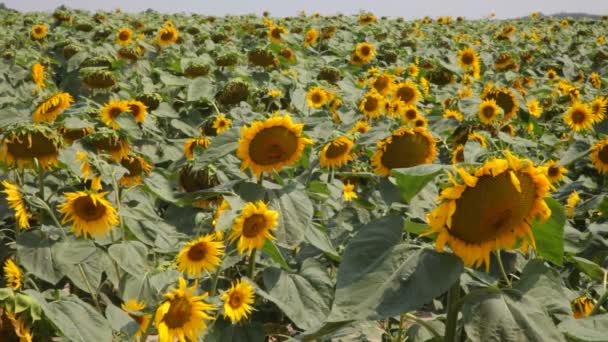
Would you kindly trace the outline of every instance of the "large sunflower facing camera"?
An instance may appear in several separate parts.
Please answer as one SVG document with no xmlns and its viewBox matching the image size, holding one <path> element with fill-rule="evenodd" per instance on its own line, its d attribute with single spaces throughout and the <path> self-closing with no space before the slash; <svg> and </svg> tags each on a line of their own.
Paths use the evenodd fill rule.
<svg viewBox="0 0 608 342">
<path fill-rule="evenodd" d="M 62 224 L 72 222 L 72 228 L 76 236 L 93 237 L 101 237 L 119 223 L 119 221 L 116 210 L 105 197 L 108 192 L 79 191 L 77 192 L 69 192 L 64 194 L 65 202 L 57 207 L 59 212 L 64 214 Z"/>
<path fill-rule="evenodd" d="M 382 140 L 376 141 L 377 149 L 371 159 L 371 163 L 374 168 L 374 172 L 383 176 L 389 176 L 391 169 L 411 167 L 418 165 L 430 163 L 434 160 L 437 153 L 435 147 L 435 140 L 427 130 L 423 128 L 417 128 L 411 129 L 407 127 L 402 127 L 395 131 L 388 137 Z"/>
</svg>

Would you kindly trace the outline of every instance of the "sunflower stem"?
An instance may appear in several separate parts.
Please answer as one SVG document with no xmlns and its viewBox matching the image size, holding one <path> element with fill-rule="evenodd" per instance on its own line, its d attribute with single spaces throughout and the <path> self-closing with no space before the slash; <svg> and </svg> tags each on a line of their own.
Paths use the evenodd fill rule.
<svg viewBox="0 0 608 342">
<path fill-rule="evenodd" d="M 218 115 L 221 114 L 221 113 L 216 104 L 215 101 L 211 101 L 211 103 L 215 110 Z"/>
<path fill-rule="evenodd" d="M 253 280 L 254 279 L 253 276 L 254 276 L 256 259 L 257 250 L 258 249 L 254 248 L 250 256 L 249 262 L 248 273 L 248 277 Z"/>
<path fill-rule="evenodd" d="M 600 297 L 590 313 L 589 316 L 592 316 L 598 313 L 604 303 L 608 297 L 608 292 L 606 288 L 606 280 L 607 274 L 608 274 L 606 270 L 604 270 L 604 293 Z"/>
<path fill-rule="evenodd" d="M 210 287 L 209 296 L 211 297 L 215 295 L 217 289 L 218 279 L 219 281 L 219 276 L 221 272 L 221 267 L 219 266 L 218 265 L 217 269 L 212 278 L 211 289 Z"/>
<path fill-rule="evenodd" d="M 397 341 L 400 342 L 402 338 L 403 329 L 403 325 L 405 316 L 406 315 L 402 313 L 400 316 L 399 324 L 398 329 Z"/>
<path fill-rule="evenodd" d="M 45 195 L 44 186 L 44 172 L 41 167 L 38 171 L 38 176 L 39 194 L 40 198 L 44 200 Z"/>
<path fill-rule="evenodd" d="M 78 264 L 78 266 L 81 276 L 83 279 L 88 290 L 91 295 L 95 305 L 99 312 L 103 314 L 99 303 L 97 298 L 96 293 L 93 292 L 92 287 L 88 278 L 82 266 L 82 264 Z"/>
<path fill-rule="evenodd" d="M 501 252 L 496 252 L 495 255 L 498 261 L 499 266 L 501 271 L 501 273 L 508 287 L 511 288 L 512 286 L 512 284 L 508 276 L 504 267 L 500 253 Z"/>
<path fill-rule="evenodd" d="M 52 210 L 48 205 L 46 202 L 42 202 L 45 204 L 45 209 L 53 221 L 54 223 L 60 231 L 64 239 L 68 239 L 67 235 L 64 230 L 62 225 L 57 218 Z"/>
<path fill-rule="evenodd" d="M 426 329 L 433 335 L 435 339 L 439 340 L 441 339 L 441 335 L 430 325 L 425 321 L 412 314 L 408 313 L 405 313 L 404 316 L 414 321 Z"/>
<path fill-rule="evenodd" d="M 262 185 L 263 181 L 264 172 L 262 171 L 259 176 L 257 182 L 258 185 Z"/>
<path fill-rule="evenodd" d="M 460 279 L 458 279 L 452 286 L 449 290 L 447 298 L 447 310 L 446 327 L 444 339 L 445 342 L 455 342 L 457 337 L 457 332 L 456 332 L 459 309 L 458 303 L 460 298 Z"/>
<path fill-rule="evenodd" d="M 121 226 L 122 236 L 122 240 L 126 239 L 125 238 L 125 230 L 124 223 L 121 212 L 121 202 L 120 189 L 116 180 L 116 178 L 113 173 L 112 177 L 112 181 L 115 195 L 115 200 L 118 213 L 120 228 Z M 114 240 L 114 236 L 112 235 L 111 237 L 113 241 Z"/>
</svg>

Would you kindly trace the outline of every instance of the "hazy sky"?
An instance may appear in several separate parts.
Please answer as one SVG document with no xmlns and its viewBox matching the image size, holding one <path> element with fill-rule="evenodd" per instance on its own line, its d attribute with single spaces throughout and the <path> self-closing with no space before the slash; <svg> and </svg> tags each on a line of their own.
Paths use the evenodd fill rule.
<svg viewBox="0 0 608 342">
<path fill-rule="evenodd" d="M 534 10 L 549 14 L 560 12 L 584 12 L 592 14 L 608 14 L 608 0 L 414 0 L 313 0 L 301 1 L 279 0 L 128 0 L 1 0 L 7 7 L 23 11 L 41 10 L 50 11 L 63 4 L 69 7 L 93 10 L 101 9 L 108 10 L 119 8 L 127 12 L 137 12 L 151 8 L 161 12 L 194 12 L 213 15 L 259 13 L 268 9 L 273 16 L 296 15 L 299 10 L 305 10 L 308 14 L 317 11 L 323 14 L 333 14 L 337 13 L 352 14 L 364 10 L 372 11 L 376 16 L 401 16 L 407 18 L 447 15 L 475 18 L 486 16 L 494 11 L 498 18 L 507 18 L 527 15 Z"/>
</svg>

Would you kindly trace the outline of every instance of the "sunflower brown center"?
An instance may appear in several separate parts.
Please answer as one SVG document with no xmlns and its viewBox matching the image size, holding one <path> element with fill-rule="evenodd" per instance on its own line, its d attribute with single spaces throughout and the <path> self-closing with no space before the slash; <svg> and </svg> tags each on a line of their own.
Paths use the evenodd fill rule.
<svg viewBox="0 0 608 342">
<path fill-rule="evenodd" d="M 425 121 L 421 119 L 419 119 L 415 121 L 414 126 L 417 127 L 421 127 L 425 126 Z"/>
<path fill-rule="evenodd" d="M 518 192 L 512 183 L 508 171 L 496 176 L 486 176 L 479 177 L 477 185 L 473 188 L 467 188 L 456 202 L 456 210 L 452 218 L 450 234 L 467 243 L 476 244 L 497 239 L 502 232 L 513 231 L 521 224 L 526 224 L 527 217 L 533 208 L 536 196 L 536 187 L 534 181 L 527 173 L 519 172 L 515 174 L 520 182 L 521 192 Z"/>
<path fill-rule="evenodd" d="M 127 31 L 123 31 L 119 33 L 119 40 L 124 41 L 128 40 L 129 38 L 129 33 Z"/>
<path fill-rule="evenodd" d="M 474 60 L 474 58 L 473 54 L 469 53 L 470 52 L 465 52 L 462 56 L 461 60 L 463 64 L 468 65 L 469 65 L 473 64 Z"/>
<path fill-rule="evenodd" d="M 456 153 L 455 160 L 456 162 L 461 163 L 459 162 L 464 162 L 464 149 L 462 148 L 460 149 L 458 149 Z"/>
<path fill-rule="evenodd" d="M 362 46 L 360 50 L 361 55 L 365 57 L 369 56 L 371 53 L 371 48 L 368 46 Z"/>
<path fill-rule="evenodd" d="M 367 97 L 365 102 L 364 109 L 369 112 L 371 112 L 375 111 L 378 107 L 378 100 L 374 97 Z"/>
<path fill-rule="evenodd" d="M 208 252 L 208 246 L 205 242 L 200 242 L 189 248 L 187 255 L 189 260 L 197 262 L 202 260 L 207 256 Z"/>
<path fill-rule="evenodd" d="M 250 143 L 249 152 L 250 158 L 256 163 L 260 165 L 271 165 L 289 160 L 297 151 L 298 143 L 298 137 L 290 130 L 284 127 L 278 126 L 266 128 L 257 133 Z"/>
<path fill-rule="evenodd" d="M 81 196 L 75 200 L 73 206 L 75 215 L 76 215 L 81 219 L 87 221 L 95 221 L 105 216 L 106 212 L 106 207 L 102 204 L 98 202 L 94 202 L 90 196 Z"/>
<path fill-rule="evenodd" d="M 173 39 L 173 32 L 169 30 L 165 30 L 165 31 L 161 33 L 160 37 L 162 41 L 169 41 Z"/>
<path fill-rule="evenodd" d="M 231 294 L 229 300 L 229 304 L 232 308 L 236 309 L 242 306 L 243 299 L 240 293 L 235 292 Z"/>
<path fill-rule="evenodd" d="M 141 113 L 141 109 L 138 105 L 132 104 L 129 105 L 129 110 L 130 110 L 134 117 L 138 117 Z"/>
<path fill-rule="evenodd" d="M 341 141 L 332 141 L 329 146 L 325 152 L 325 156 L 330 159 L 337 158 L 341 157 L 348 152 L 349 148 L 348 144 L 345 143 Z"/>
<path fill-rule="evenodd" d="M 509 92 L 501 91 L 496 93 L 492 96 L 489 96 L 490 99 L 494 99 L 499 107 L 503 110 L 506 117 L 509 117 L 515 114 L 515 102 L 513 95 Z"/>
<path fill-rule="evenodd" d="M 383 153 L 381 159 L 382 164 L 389 169 L 410 167 L 423 164 L 427 157 L 430 147 L 431 149 L 430 143 L 424 136 L 417 134 L 405 134 L 402 136 L 392 136 L 392 142 L 387 145 L 386 149 Z"/>
<path fill-rule="evenodd" d="M 6 143 L 8 152 L 13 156 L 20 159 L 29 159 L 53 156 L 58 154 L 58 149 L 54 141 L 51 139 L 38 132 L 31 133 L 31 145 L 27 136 L 18 136 L 19 140 L 15 139 Z"/>
<path fill-rule="evenodd" d="M 398 89 L 396 94 L 398 98 L 407 103 L 409 103 L 413 101 L 415 97 L 415 90 L 408 86 L 404 86 L 406 87 L 401 87 Z"/>
<path fill-rule="evenodd" d="M 560 175 L 560 172 L 559 167 L 553 167 L 553 166 L 548 168 L 548 172 L 547 172 L 549 177 L 552 178 L 556 177 Z"/>
<path fill-rule="evenodd" d="M 176 297 L 175 299 L 171 300 L 171 304 L 169 310 L 165 315 L 163 319 L 167 326 L 171 329 L 175 329 L 183 327 L 190 319 L 191 316 L 192 306 L 191 302 L 186 298 L 180 297 Z"/>
<path fill-rule="evenodd" d="M 408 109 L 405 113 L 405 115 L 408 120 L 414 120 L 417 116 L 417 111 L 413 109 Z"/>
<path fill-rule="evenodd" d="M 129 172 L 129 176 L 131 176 L 140 175 L 143 171 L 142 163 L 136 158 L 123 158 L 121 161 L 121 165 L 126 168 Z"/>
<path fill-rule="evenodd" d="M 376 90 L 381 93 L 385 90 L 386 90 L 389 85 L 389 81 L 388 77 L 387 77 L 382 76 L 377 78 L 373 85 Z"/>
<path fill-rule="evenodd" d="M 264 215 L 258 214 L 253 215 L 246 218 L 243 224 L 243 235 L 247 238 L 254 238 L 258 236 L 260 232 L 264 229 L 266 222 Z"/>
<path fill-rule="evenodd" d="M 112 118 L 116 118 L 118 116 L 122 113 L 122 109 L 119 107 L 112 107 L 111 109 L 110 107 L 109 113 Z"/>
<path fill-rule="evenodd" d="M 218 127 L 221 128 L 225 127 L 226 125 L 226 121 L 224 120 L 219 120 L 217 123 Z"/>
<path fill-rule="evenodd" d="M 608 164 L 608 145 L 607 145 L 603 147 L 598 151 L 598 159 L 602 161 L 604 164 Z"/>
<path fill-rule="evenodd" d="M 42 33 L 42 29 L 38 27 L 37 28 L 36 27 L 34 31 L 36 34 L 40 34 Z"/>
<path fill-rule="evenodd" d="M 281 35 L 282 31 L 280 29 L 276 28 L 271 31 L 271 36 L 276 39 L 281 39 Z"/>
<path fill-rule="evenodd" d="M 577 124 L 580 124 L 584 122 L 586 118 L 586 114 L 584 111 L 580 110 L 576 109 L 578 110 L 574 110 L 571 116 L 572 117 L 572 121 Z"/>
<path fill-rule="evenodd" d="M 317 92 L 316 92 L 312 94 L 311 99 L 313 103 L 317 104 L 322 102 L 322 95 Z"/>
<path fill-rule="evenodd" d="M 494 115 L 494 108 L 490 106 L 486 106 L 482 109 L 482 113 L 484 117 L 488 118 L 488 119 L 493 117 Z"/>
</svg>

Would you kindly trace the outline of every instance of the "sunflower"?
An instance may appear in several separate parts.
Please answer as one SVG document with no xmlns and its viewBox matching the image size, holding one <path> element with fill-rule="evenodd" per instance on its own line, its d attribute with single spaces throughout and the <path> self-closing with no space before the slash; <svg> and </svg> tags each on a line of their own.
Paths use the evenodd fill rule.
<svg viewBox="0 0 608 342">
<path fill-rule="evenodd" d="M 235 219 L 229 239 L 232 242 L 238 239 L 237 248 L 238 252 L 242 254 L 247 250 L 250 256 L 254 249 L 259 249 L 264 246 L 266 239 L 276 239 L 272 235 L 270 231 L 276 228 L 278 221 L 278 212 L 268 209 L 266 204 L 262 201 L 258 201 L 254 203 L 250 202 L 243 208 L 239 217 Z"/>
<path fill-rule="evenodd" d="M 129 100 L 131 101 L 126 101 L 126 105 L 127 105 L 129 109 L 128 112 L 129 112 L 133 115 L 134 119 L 137 123 L 143 123 L 147 114 L 147 110 L 148 108 L 143 102 L 136 100 Z"/>
<path fill-rule="evenodd" d="M 329 101 L 329 97 L 327 91 L 319 87 L 312 87 L 307 93 L 307 101 L 309 106 L 313 108 L 319 108 L 323 106 Z"/>
<path fill-rule="evenodd" d="M 408 74 L 413 77 L 417 77 L 419 73 L 419 69 L 417 65 L 415 64 L 409 64 L 407 67 Z"/>
<path fill-rule="evenodd" d="M 119 29 L 116 35 L 116 44 L 121 45 L 129 45 L 131 41 L 133 36 L 133 32 L 128 28 L 124 27 Z"/>
<path fill-rule="evenodd" d="M 124 158 L 129 155 L 130 149 L 131 151 L 131 146 L 126 139 L 119 137 L 115 135 L 111 135 L 107 136 L 103 134 L 94 134 L 88 136 L 95 148 L 97 153 L 104 152 L 109 153 L 112 160 L 116 162 L 120 162 Z"/>
<path fill-rule="evenodd" d="M 552 183 L 556 183 L 561 181 L 563 180 L 565 175 L 568 171 L 566 167 L 562 166 L 556 166 L 557 162 L 553 160 L 548 160 L 542 168 L 543 171 L 547 177 Z"/>
<path fill-rule="evenodd" d="M 40 126 L 27 126 L 4 132 L 4 137 L 0 143 L 0 160 L 9 166 L 16 166 L 20 169 L 28 168 L 33 169 L 36 164 L 35 160 L 37 160 L 39 166 L 44 169 L 52 168 L 58 164 L 58 158 L 61 145 L 61 138 L 48 128 Z"/>
<path fill-rule="evenodd" d="M 184 156 L 185 154 L 186 159 L 191 159 L 195 156 L 194 155 L 195 148 L 206 149 L 208 148 L 210 142 L 208 138 L 204 137 L 200 137 L 196 138 L 187 139 L 183 146 Z"/>
<path fill-rule="evenodd" d="M 376 90 L 380 95 L 385 96 L 390 93 L 391 93 L 395 85 L 394 77 L 392 75 L 383 73 L 378 75 L 370 81 L 370 86 Z"/>
<path fill-rule="evenodd" d="M 372 128 L 371 127 L 367 121 L 366 121 L 361 120 L 356 122 L 349 132 L 350 133 L 356 133 L 363 134 L 370 130 Z"/>
<path fill-rule="evenodd" d="M 479 67 L 479 57 L 476 52 L 472 47 L 468 47 L 468 46 L 458 51 L 458 62 L 462 69 L 466 71 L 478 69 Z"/>
<path fill-rule="evenodd" d="M 223 114 L 219 114 L 214 121 L 212 126 L 215 130 L 217 135 L 218 134 L 219 134 L 226 130 L 230 128 L 232 121 L 229 119 Z"/>
<path fill-rule="evenodd" d="M 375 48 L 373 44 L 365 42 L 361 43 L 358 43 L 355 48 L 355 52 L 354 54 L 360 59 L 363 64 L 368 64 L 375 55 Z"/>
<path fill-rule="evenodd" d="M 4 276 L 7 287 L 17 290 L 21 288 L 23 284 L 23 273 L 19 266 L 10 258 L 5 261 L 3 269 L 4 271 Z"/>
<path fill-rule="evenodd" d="M 320 154 L 320 163 L 321 167 L 338 167 L 344 165 L 353 159 L 351 152 L 354 142 L 347 137 L 342 136 L 329 142 L 321 149 Z"/>
<path fill-rule="evenodd" d="M 288 62 L 292 62 L 295 61 L 295 54 L 291 48 L 285 47 L 279 51 L 279 55 L 286 59 Z"/>
<path fill-rule="evenodd" d="M 171 26 L 167 26 L 160 29 L 159 30 L 156 37 L 156 40 L 159 46 L 166 46 L 177 41 L 179 37 L 179 34 L 175 27 Z"/>
<path fill-rule="evenodd" d="M 21 194 L 20 190 L 18 186 L 7 181 L 2 181 L 2 185 L 4 186 L 4 190 L 2 192 L 6 194 L 9 207 L 15 210 L 15 219 L 18 224 L 19 228 L 26 229 L 30 227 L 28 217 L 30 216 L 28 212 L 26 207 L 26 203 Z"/>
<path fill-rule="evenodd" d="M 608 99 L 606 98 L 600 97 L 596 97 L 589 105 L 593 119 L 593 123 L 598 123 L 604 120 L 607 109 Z"/>
<path fill-rule="evenodd" d="M 519 106 L 517 98 L 513 92 L 507 88 L 503 88 L 488 92 L 482 99 L 485 100 L 494 100 L 496 104 L 503 110 L 503 119 L 506 120 L 515 117 L 519 109 Z"/>
<path fill-rule="evenodd" d="M 177 266 L 179 271 L 184 273 L 189 276 L 196 277 L 200 276 L 203 271 L 212 272 L 221 264 L 221 257 L 224 253 L 224 245 L 222 241 L 216 241 L 216 237 L 215 234 L 208 234 L 189 242 L 186 246 L 181 249 L 177 257 Z"/>
<path fill-rule="evenodd" d="M 77 237 L 83 235 L 85 239 L 92 236 L 101 237 L 119 223 L 119 220 L 116 211 L 105 197 L 107 192 L 80 191 L 64 193 L 65 203 L 58 206 L 58 211 L 64 214 L 62 224 L 72 222 L 72 229 Z"/>
<path fill-rule="evenodd" d="M 128 156 L 124 158 L 120 161 L 121 166 L 122 166 L 128 170 L 128 173 L 122 176 L 119 181 L 119 184 L 126 187 L 132 187 L 137 185 L 141 183 L 143 177 L 151 172 L 152 166 L 146 162 L 143 158 L 139 156 L 134 155 L 132 156 Z"/>
<path fill-rule="evenodd" d="M 307 47 L 316 44 L 317 41 L 319 37 L 319 34 L 317 30 L 315 29 L 311 29 L 306 32 L 304 42 L 304 47 Z"/>
<path fill-rule="evenodd" d="M 367 92 L 359 105 L 359 110 L 363 113 L 365 117 L 371 119 L 379 117 L 382 113 L 385 107 L 385 101 L 384 97 L 375 90 Z"/>
<path fill-rule="evenodd" d="M 464 145 L 458 145 L 454 150 L 452 153 L 451 160 L 452 164 L 456 164 L 464 162 Z"/>
<path fill-rule="evenodd" d="M 606 138 L 599 142 L 592 147 L 590 157 L 595 167 L 599 172 L 603 174 L 608 173 L 608 138 Z"/>
<path fill-rule="evenodd" d="M 540 117 L 541 113 L 542 115 L 543 110 L 540 104 L 537 100 L 529 100 L 526 105 L 528 110 L 529 114 L 535 117 Z"/>
<path fill-rule="evenodd" d="M 5 309 L 0 308 L 0 334 L 3 338 L 3 341 L 33 342 L 33 334 L 28 326 L 26 321 L 22 318 L 18 318 L 16 314 Z M 12 327 L 12 331 L 10 328 L 9 323 Z"/>
<path fill-rule="evenodd" d="M 454 186 L 442 190 L 439 198 L 444 201 L 426 216 L 432 230 L 425 234 L 438 233 L 436 240 L 436 249 L 441 252 L 447 242 L 455 254 L 461 258 L 466 266 L 480 266 L 484 263 L 488 271 L 490 263 L 490 251 L 513 248 L 519 239 L 525 241 L 534 247 L 535 243 L 530 224 L 538 215 L 543 221 L 552 214 L 544 199 L 549 193 L 550 184 L 546 176 L 527 159 L 519 159 L 505 150 L 506 159 L 494 159 L 483 164 L 472 175 L 462 168 L 454 168 L 465 184 L 459 184 L 450 173 L 449 176 Z"/>
<path fill-rule="evenodd" d="M 426 128 L 428 125 L 428 121 L 427 121 L 426 117 L 422 116 L 423 115 L 418 115 L 413 121 L 412 123 L 413 127 L 420 128 Z"/>
<path fill-rule="evenodd" d="M 120 128 L 119 124 L 115 120 L 121 113 L 126 112 L 130 112 L 131 110 L 129 105 L 129 101 L 121 100 L 111 100 L 101 108 L 99 116 L 101 121 L 106 125 L 114 129 Z"/>
<path fill-rule="evenodd" d="M 392 135 L 382 140 L 376 141 L 377 149 L 371 159 L 371 163 L 374 168 L 374 172 L 383 176 L 388 176 L 391 169 L 398 168 L 403 168 L 430 163 L 436 158 L 435 140 L 425 128 L 418 128 L 410 129 L 406 127 L 402 127 L 392 133 Z"/>
<path fill-rule="evenodd" d="M 444 111 L 443 118 L 446 119 L 453 119 L 460 122 L 461 121 L 463 120 L 463 114 L 460 112 L 456 110 L 447 109 Z"/>
<path fill-rule="evenodd" d="M 481 122 L 485 124 L 492 124 L 496 119 L 498 115 L 500 110 L 495 101 L 490 99 L 484 101 L 480 103 L 479 108 L 478 115 Z"/>
<path fill-rule="evenodd" d="M 280 90 L 274 89 L 270 90 L 268 90 L 267 95 L 268 96 L 274 98 L 275 98 L 282 95 L 284 93 Z"/>
<path fill-rule="evenodd" d="M 247 318 L 253 309 L 252 305 L 254 302 L 254 288 L 248 282 L 244 282 L 238 279 L 236 282 L 232 283 L 231 288 L 220 296 L 220 299 L 224 301 L 224 317 L 229 317 L 233 324 Z"/>
<path fill-rule="evenodd" d="M 32 78 L 37 87 L 40 89 L 45 87 L 45 68 L 43 64 L 39 63 L 36 63 L 32 65 L 32 67 L 31 74 L 32 72 Z"/>
<path fill-rule="evenodd" d="M 35 40 L 40 40 L 44 38 L 47 34 L 48 30 L 45 24 L 40 24 L 39 25 L 35 25 L 31 30 L 31 38 Z"/>
<path fill-rule="evenodd" d="M 130 299 L 125 303 L 121 304 L 121 308 L 138 324 L 139 328 L 134 337 L 138 338 L 142 336 L 147 330 L 150 322 L 151 316 L 150 314 L 144 314 L 138 313 L 145 309 L 145 302 L 138 302 L 134 299 Z"/>
<path fill-rule="evenodd" d="M 586 104 L 579 102 L 575 102 L 571 107 L 564 115 L 564 120 L 568 126 L 572 128 L 574 131 L 578 131 L 585 130 L 591 127 L 593 123 L 593 116 L 589 108 Z"/>
<path fill-rule="evenodd" d="M 394 89 L 394 96 L 409 105 L 414 105 L 421 99 L 421 94 L 416 85 L 412 81 L 408 80 L 407 81 L 397 84 Z"/>
<path fill-rule="evenodd" d="M 367 25 L 377 21 L 376 17 L 372 14 L 361 14 L 359 17 L 359 24 L 363 25 Z"/>
<path fill-rule="evenodd" d="M 405 110 L 404 108 L 403 113 L 401 116 L 402 121 L 412 124 L 413 124 L 415 120 L 421 116 L 421 115 L 418 109 L 415 105 L 406 105 Z M 404 101 L 399 101 L 402 102 Z"/>
<path fill-rule="evenodd" d="M 407 105 L 402 101 L 398 99 L 393 99 L 392 101 L 386 100 L 384 101 L 385 105 L 385 112 L 391 117 L 402 117 L 409 106 Z"/>
<path fill-rule="evenodd" d="M 73 100 L 72 96 L 68 93 L 58 93 L 46 99 L 38 105 L 32 114 L 33 121 L 37 123 L 44 122 L 54 122 L 58 115 L 59 115 L 72 104 Z"/>
<path fill-rule="evenodd" d="M 177 338 L 181 341 L 185 341 L 187 337 L 191 341 L 197 341 L 199 336 L 203 330 L 207 328 L 206 320 L 211 320 L 214 318 L 206 311 L 211 311 L 216 309 L 214 305 L 204 302 L 204 299 L 208 297 L 208 293 L 198 296 L 194 296 L 193 294 L 197 287 L 196 282 L 193 286 L 187 287 L 186 279 L 179 277 L 179 287 L 164 294 L 166 299 L 158 308 L 155 314 L 155 325 L 158 330 L 159 342 L 172 342 Z"/>
<path fill-rule="evenodd" d="M 284 167 L 294 164 L 300 157 L 304 149 L 307 144 L 312 144 L 312 140 L 302 137 L 303 124 L 294 124 L 289 115 L 280 116 L 276 115 L 264 121 L 253 121 L 250 127 L 244 126 L 241 129 L 241 134 L 237 151 L 237 157 L 242 160 L 241 170 L 250 168 L 258 179 L 263 171 L 279 171 Z"/>
<path fill-rule="evenodd" d="M 571 302 L 571 307 L 573 312 L 573 316 L 575 319 L 579 319 L 583 318 L 588 317 L 593 309 L 594 305 L 595 305 L 592 299 L 591 299 L 586 296 L 582 296 L 575 299 Z"/>
<path fill-rule="evenodd" d="M 273 25 L 269 27 L 268 36 L 270 38 L 272 42 L 280 43 L 284 41 L 284 39 L 282 36 L 283 34 L 287 34 L 288 32 L 286 28 L 282 26 Z"/>
<path fill-rule="evenodd" d="M 78 128 L 73 129 L 64 127 L 59 127 L 58 131 L 62 136 L 65 143 L 71 145 L 75 141 L 85 137 L 93 132 L 94 128 L 90 127 Z"/>
<path fill-rule="evenodd" d="M 548 69 L 546 73 L 546 77 L 550 80 L 555 80 L 557 77 L 557 72 L 554 70 L 552 69 Z"/>
<path fill-rule="evenodd" d="M 343 197 L 344 201 L 349 202 L 359 197 L 355 191 L 355 185 L 353 184 L 348 183 L 343 185 Z"/>
<path fill-rule="evenodd" d="M 486 142 L 485 138 L 481 135 L 475 132 L 471 133 L 467 136 L 467 141 L 469 140 L 473 140 L 478 142 L 481 146 L 482 148 L 486 148 L 487 145 Z"/>
</svg>

